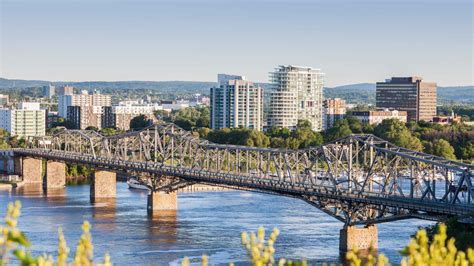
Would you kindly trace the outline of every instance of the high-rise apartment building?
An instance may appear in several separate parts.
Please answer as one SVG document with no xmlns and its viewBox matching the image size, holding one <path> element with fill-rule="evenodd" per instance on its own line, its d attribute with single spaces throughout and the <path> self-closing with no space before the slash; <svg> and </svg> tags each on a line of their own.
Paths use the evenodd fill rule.
<svg viewBox="0 0 474 266">
<path fill-rule="evenodd" d="M 323 128 L 323 94 L 324 74 L 318 69 L 314 69 L 310 67 L 304 67 L 289 65 L 280 65 L 275 71 L 270 73 L 270 81 L 273 85 L 273 91 L 270 95 L 270 108 L 268 116 L 268 127 L 274 126 L 295 129 L 299 120 L 306 120 L 310 122 L 314 131 L 321 131 Z"/>
<path fill-rule="evenodd" d="M 70 95 L 74 94 L 74 88 L 71 86 L 66 85 L 62 87 L 59 87 L 57 91 L 57 95 Z"/>
<path fill-rule="evenodd" d="M 45 86 L 43 88 L 43 97 L 48 98 L 52 99 L 51 98 L 55 95 L 55 86 L 54 86 L 50 84 L 51 85 Z"/>
<path fill-rule="evenodd" d="M 13 136 L 23 137 L 36 136 L 44 136 L 46 129 L 46 111 L 40 109 L 40 103 L 20 103 L 16 109 L 0 108 L 0 128 L 3 128 L 9 132 Z"/>
<path fill-rule="evenodd" d="M 77 94 L 59 95 L 58 98 L 58 108 L 59 116 L 63 117 L 67 117 L 68 106 L 111 106 L 111 96 L 109 95 L 100 94 L 96 93 L 92 94 L 87 93 L 87 91 L 83 91 L 81 94 Z"/>
<path fill-rule="evenodd" d="M 418 121 L 422 120 L 427 121 L 431 121 L 434 116 L 436 116 L 437 92 L 437 84 L 432 82 L 424 82 L 421 77 L 393 77 L 383 82 L 376 82 L 376 108 L 389 108 L 407 112 L 408 117 L 408 121 Z"/>
<path fill-rule="evenodd" d="M 216 129 L 238 127 L 243 127 L 258 130 L 262 130 L 263 126 L 263 89 L 252 82 L 245 80 L 243 76 L 237 76 L 218 74 L 218 86 L 214 87 L 210 89 L 211 128 Z"/>
<path fill-rule="evenodd" d="M 328 99 L 324 100 L 324 109 L 325 119 L 324 123 L 325 127 L 324 129 L 328 129 L 333 127 L 336 121 L 340 120 L 345 118 L 347 109 L 345 100 L 339 98 L 336 98 L 332 99 Z"/>
<path fill-rule="evenodd" d="M 217 78 L 218 80 L 218 86 L 225 84 L 227 81 L 232 80 L 246 80 L 245 76 L 240 75 L 222 74 L 218 74 Z"/>
</svg>

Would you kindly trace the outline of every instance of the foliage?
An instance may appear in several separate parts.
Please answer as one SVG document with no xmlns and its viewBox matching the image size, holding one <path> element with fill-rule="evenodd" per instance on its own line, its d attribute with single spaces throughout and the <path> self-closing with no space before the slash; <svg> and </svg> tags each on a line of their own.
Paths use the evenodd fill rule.
<svg viewBox="0 0 474 266">
<path fill-rule="evenodd" d="M 170 113 L 160 110 L 155 112 L 156 116 L 166 121 L 172 122 L 184 129 L 189 131 L 193 131 L 202 128 L 210 128 L 210 111 L 209 107 L 205 106 L 197 106 L 195 107 L 189 107 L 174 111 Z"/>
<path fill-rule="evenodd" d="M 460 223 L 456 218 L 452 218 L 445 221 L 447 229 L 446 233 L 447 233 L 448 238 L 452 238 L 456 239 L 455 245 L 458 249 L 462 250 L 466 250 L 469 248 L 474 249 L 474 226 L 470 224 Z M 436 223 L 435 225 L 426 227 L 425 229 L 427 232 L 429 237 L 432 238 L 439 231 L 442 224 Z"/>
<path fill-rule="evenodd" d="M 454 153 L 454 149 L 449 143 L 449 142 L 443 139 L 438 139 L 440 140 L 436 140 L 433 144 L 433 147 L 432 154 L 435 155 L 443 157 L 447 159 L 454 160 L 456 159 L 456 157 Z"/>
<path fill-rule="evenodd" d="M 130 129 L 137 130 L 139 130 L 147 127 L 152 125 L 152 120 L 150 120 L 147 116 L 143 115 L 141 115 L 134 117 L 130 122 Z"/>
<path fill-rule="evenodd" d="M 275 251 L 274 244 L 279 234 L 279 230 L 275 227 L 267 240 L 265 240 L 265 231 L 263 227 L 259 227 L 256 235 L 253 231 L 250 233 L 250 237 L 247 232 L 243 232 L 241 236 L 242 245 L 244 246 L 247 252 L 247 255 L 250 261 L 251 265 L 255 266 L 274 265 L 275 261 L 274 255 Z M 283 258 L 278 260 L 278 265 L 281 266 L 287 265 L 288 266 L 306 266 L 307 264 L 306 260 L 298 261 L 287 260 Z M 205 255 L 203 255 L 201 261 L 201 266 L 208 266 L 208 257 Z M 182 261 L 182 266 L 190 266 L 190 261 L 186 256 Z M 230 262 L 229 266 L 233 266 L 234 264 Z"/>
<path fill-rule="evenodd" d="M 455 238 L 448 239 L 447 228 L 445 224 L 440 224 L 437 228 L 437 232 L 430 241 L 426 230 L 419 230 L 414 238 L 410 240 L 409 245 L 401 252 L 404 256 L 400 264 L 406 266 L 410 265 L 417 266 L 463 266 L 474 265 L 474 250 L 467 247 L 466 252 L 458 250 L 455 245 Z M 254 233 L 248 234 L 244 231 L 241 236 L 243 245 L 246 249 L 251 265 L 255 266 L 274 265 L 275 261 L 274 255 L 275 253 L 274 244 L 279 234 L 279 230 L 275 228 L 266 242 L 265 237 L 264 227 L 260 227 L 257 234 Z M 370 266 L 386 266 L 390 265 L 388 258 L 383 254 L 376 256 L 372 249 L 366 254 L 355 249 L 346 253 L 346 259 L 348 264 L 352 266 L 359 266 L 363 265 Z M 306 260 L 298 261 L 290 261 L 282 258 L 278 260 L 278 265 L 307 265 Z M 201 265 L 208 265 L 208 258 L 205 254 L 202 258 Z M 182 262 L 182 266 L 189 266 L 189 259 L 184 258 Z M 233 263 L 228 264 L 233 266 Z"/>
<path fill-rule="evenodd" d="M 70 185 L 86 183 L 91 175 L 93 170 L 88 166 L 83 165 L 71 164 L 67 163 L 69 164 L 66 164 L 66 176 L 68 177 L 68 184 Z"/>
<path fill-rule="evenodd" d="M 461 160 L 474 161 L 474 127 L 463 124 L 443 125 L 421 122 L 417 123 L 411 122 L 407 124 L 411 133 L 423 142 L 425 153 L 433 153 L 433 146 L 436 141 L 442 139 L 446 140 L 454 149 L 454 153 L 456 158 Z"/>
<path fill-rule="evenodd" d="M 0 149 L 6 149 L 10 148 L 10 145 L 8 141 L 9 139 L 10 134 L 4 129 L 2 128 L 0 128 Z"/>
<path fill-rule="evenodd" d="M 310 122 L 306 120 L 299 120 L 296 129 L 292 131 L 286 128 L 281 128 L 273 127 L 268 130 L 266 134 L 270 139 L 270 146 L 274 148 L 281 148 L 298 149 L 316 146 L 322 145 L 323 141 L 323 136 L 318 132 L 313 131 L 311 128 L 312 127 Z"/>
<path fill-rule="evenodd" d="M 64 119 L 65 118 L 60 117 L 56 123 L 55 121 L 52 125 L 53 128 L 60 127 L 65 127 L 67 129 L 75 129 L 76 126 L 75 125 L 72 121 Z"/>
<path fill-rule="evenodd" d="M 22 138 L 18 138 L 18 136 L 14 136 L 9 138 L 9 146 L 13 148 L 25 148 L 26 146 L 26 142 L 25 138 L 21 137 Z"/>
<path fill-rule="evenodd" d="M 401 252 L 405 256 L 402 260 L 401 265 L 406 266 L 410 265 L 417 266 L 433 266 L 444 265 L 448 266 L 455 265 L 474 265 L 474 249 L 468 248 L 466 252 L 458 250 L 455 245 L 455 239 L 453 238 L 448 239 L 446 225 L 440 224 L 438 228 L 438 232 L 434 235 L 431 242 L 426 231 L 424 230 L 419 230 L 414 238 L 410 240 L 409 245 Z M 382 254 L 375 258 L 373 255 L 369 254 L 364 265 L 370 266 L 375 265 L 389 265 L 388 259 Z M 364 259 L 358 254 L 357 249 L 346 253 L 346 259 L 349 261 L 350 265 L 357 266 L 361 265 Z"/>
<path fill-rule="evenodd" d="M 273 230 L 267 241 L 265 239 L 265 231 L 263 227 L 259 227 L 257 235 L 252 232 L 249 237 L 248 233 L 243 232 L 241 236 L 243 246 L 246 248 L 248 256 L 252 265 L 258 266 L 269 265 L 273 265 L 275 262 L 274 256 L 275 250 L 273 246 L 279 234 L 279 230 L 275 227 Z M 299 265 L 303 266 L 307 265 L 306 261 L 302 260 L 301 262 L 293 261 L 289 260 L 288 262 L 283 257 L 278 261 L 278 265 Z"/>
<path fill-rule="evenodd" d="M 334 127 L 331 128 L 325 131 L 325 141 L 328 142 L 348 136 L 352 134 L 353 134 L 352 130 L 347 119 L 343 119 L 335 122 Z"/>
<path fill-rule="evenodd" d="M 437 108 L 437 112 L 439 115 L 450 116 L 453 112 L 457 115 L 462 116 L 463 120 L 466 121 L 473 121 L 474 119 L 474 106 L 470 105 L 444 105 L 446 106 L 441 106 Z"/>
<path fill-rule="evenodd" d="M 401 147 L 417 151 L 422 151 L 423 147 L 421 141 L 416 137 L 414 137 L 410 131 L 403 122 L 397 119 L 385 119 L 378 125 L 374 129 L 374 134 L 379 137 Z"/>
<path fill-rule="evenodd" d="M 109 128 L 103 128 L 99 130 L 100 133 L 105 136 L 110 136 L 114 135 L 118 133 L 118 130 L 117 129 L 112 127 L 107 127 Z"/>
<path fill-rule="evenodd" d="M 232 129 L 226 128 L 214 131 L 210 131 L 208 134 L 208 139 L 213 142 L 223 144 L 243 145 L 253 147 L 268 147 L 270 143 L 269 138 L 262 132 L 255 130 L 244 128 L 234 128 Z"/>
<path fill-rule="evenodd" d="M 18 218 L 20 214 L 21 205 L 19 201 L 14 204 L 10 202 L 5 219 L 5 225 L 0 226 L 0 265 L 6 265 L 10 264 L 10 258 L 13 254 L 21 265 L 32 265 L 47 266 L 55 264 L 59 266 L 67 265 L 69 250 L 61 230 L 59 228 L 58 239 L 59 243 L 58 248 L 58 253 L 56 263 L 52 256 L 44 254 L 37 257 L 32 256 L 26 249 L 31 245 L 26 236 L 17 228 L 18 222 Z M 93 258 L 93 251 L 92 238 L 90 232 L 90 225 L 88 222 L 84 222 L 82 228 L 83 232 L 78 243 L 73 261 L 70 265 L 102 265 L 107 266 L 112 265 L 109 256 L 105 254 L 103 263 L 99 264 L 95 264 Z"/>
<path fill-rule="evenodd" d="M 98 131 L 100 130 L 96 127 L 92 126 L 89 126 L 84 129 L 86 130 Z"/>
</svg>

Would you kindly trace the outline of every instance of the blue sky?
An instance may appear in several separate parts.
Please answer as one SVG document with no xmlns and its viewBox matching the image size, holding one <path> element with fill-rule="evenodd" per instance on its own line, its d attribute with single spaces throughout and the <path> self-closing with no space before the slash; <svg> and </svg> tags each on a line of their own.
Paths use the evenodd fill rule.
<svg viewBox="0 0 474 266">
<path fill-rule="evenodd" d="M 440 85 L 473 85 L 473 71 L 473 1 L 426 0 L 330 1 L 159 1 L 105 0 L 1 0 L 1 33 L 0 77 L 9 78 L 78 81 L 89 80 L 190 80 L 215 81 L 217 73 L 242 74 L 255 81 L 267 81 L 269 71 L 280 64 L 305 65 L 323 69 L 328 86 L 365 82 L 381 81 L 392 76 L 419 75 Z"/>
</svg>

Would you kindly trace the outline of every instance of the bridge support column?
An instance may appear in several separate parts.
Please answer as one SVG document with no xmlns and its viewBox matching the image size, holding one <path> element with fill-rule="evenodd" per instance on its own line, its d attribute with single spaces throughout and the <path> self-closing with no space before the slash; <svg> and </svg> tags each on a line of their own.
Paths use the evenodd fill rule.
<svg viewBox="0 0 474 266">
<path fill-rule="evenodd" d="M 148 214 L 153 214 L 158 213 L 161 211 L 170 211 L 177 210 L 177 192 L 166 193 L 161 191 L 157 191 L 155 192 L 151 191 L 148 196 L 147 204 L 147 208 Z"/>
<path fill-rule="evenodd" d="M 24 157 L 19 161 L 19 165 L 18 167 L 20 167 L 24 183 L 35 183 L 42 184 L 42 161 L 43 160 L 29 157 Z M 18 170 L 16 165 L 15 164 L 15 169 Z M 17 163 L 17 161 L 14 162 Z"/>
<path fill-rule="evenodd" d="M 90 197 L 93 203 L 95 199 L 104 198 L 116 198 L 116 173 L 108 171 L 96 170 L 93 177 L 90 189 Z"/>
<path fill-rule="evenodd" d="M 22 174 L 22 157 L 13 157 L 13 174 L 21 176 Z"/>
<path fill-rule="evenodd" d="M 54 161 L 48 160 L 46 166 L 46 176 L 44 184 L 43 184 L 45 189 L 56 188 L 62 188 L 65 186 L 66 182 L 66 167 L 65 163 L 61 162 Z"/>
<path fill-rule="evenodd" d="M 344 228 L 340 230 L 340 242 L 339 247 L 341 252 L 346 252 L 352 249 L 356 248 L 359 250 L 367 251 L 371 248 L 377 251 L 378 247 L 378 233 L 376 225 L 370 225 L 363 228 L 359 228 L 355 226 L 344 226 Z"/>
</svg>

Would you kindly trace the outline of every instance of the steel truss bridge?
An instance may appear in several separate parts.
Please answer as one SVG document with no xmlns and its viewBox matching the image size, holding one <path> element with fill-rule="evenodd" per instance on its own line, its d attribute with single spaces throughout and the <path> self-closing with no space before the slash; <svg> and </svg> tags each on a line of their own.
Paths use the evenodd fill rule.
<svg viewBox="0 0 474 266">
<path fill-rule="evenodd" d="M 125 172 L 138 177 L 154 191 L 170 192 L 197 183 L 275 194 L 301 199 L 346 224 L 371 224 L 411 218 L 438 220 L 454 216 L 466 221 L 472 221 L 474 210 L 474 189 L 473 184 L 474 166 L 398 147 L 373 135 L 352 135 L 318 147 L 297 150 L 262 148 L 216 144 L 201 139 L 173 124 L 162 123 L 137 131 L 110 136 L 104 136 L 94 131 L 80 130 L 64 130 L 52 136 L 31 138 L 27 148 L 12 149 L 15 156 L 28 156 L 88 165 L 100 169 Z"/>
</svg>

